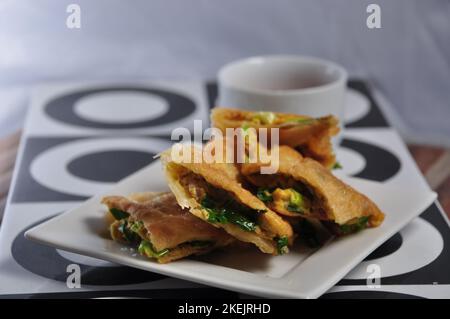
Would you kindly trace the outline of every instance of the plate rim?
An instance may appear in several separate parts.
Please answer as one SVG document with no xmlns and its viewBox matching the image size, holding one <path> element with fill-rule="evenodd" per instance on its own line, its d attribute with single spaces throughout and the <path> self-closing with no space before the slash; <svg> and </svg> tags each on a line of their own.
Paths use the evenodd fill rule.
<svg viewBox="0 0 450 319">
<path fill-rule="evenodd" d="M 82 206 L 97 202 L 103 196 L 109 193 L 117 186 L 128 182 L 152 167 L 161 164 L 155 161 L 120 181 L 114 186 L 101 195 L 95 195 L 73 208 L 62 213 L 27 230 L 24 235 L 28 239 L 44 245 L 95 258 L 102 259 L 107 261 L 161 274 L 167 276 L 224 289 L 244 293 L 251 295 L 272 298 L 292 298 L 311 299 L 319 297 L 332 287 L 367 256 L 373 251 L 420 214 L 436 200 L 437 194 L 430 189 L 420 208 L 416 209 L 415 213 L 401 220 L 396 227 L 391 227 L 385 230 L 382 236 L 378 236 L 369 247 L 365 247 L 343 266 L 337 269 L 335 273 L 324 280 L 315 287 L 305 290 L 298 290 L 298 286 L 289 284 L 302 269 L 298 266 L 308 260 L 310 256 L 287 271 L 283 276 L 276 278 L 227 267 L 189 259 L 163 265 L 144 259 L 135 258 L 131 261 L 112 251 L 98 251 L 78 248 L 65 243 L 48 240 L 45 235 L 40 232 L 47 227 L 51 227 L 51 224 L 70 215 L 76 214 Z M 195 267 L 196 263 L 208 264 L 213 272 L 206 274 L 201 274 L 189 271 L 189 267 Z M 240 279 L 249 279 L 242 281 L 227 281 L 225 276 L 238 273 Z M 211 276 L 216 271 L 225 271 L 226 275 L 215 277 Z M 256 284 L 248 281 L 259 277 Z M 264 283 L 270 283 L 269 287 L 265 288 Z M 181 263 L 184 267 L 176 271 Z M 264 277 L 264 281 L 260 281 Z"/>
</svg>

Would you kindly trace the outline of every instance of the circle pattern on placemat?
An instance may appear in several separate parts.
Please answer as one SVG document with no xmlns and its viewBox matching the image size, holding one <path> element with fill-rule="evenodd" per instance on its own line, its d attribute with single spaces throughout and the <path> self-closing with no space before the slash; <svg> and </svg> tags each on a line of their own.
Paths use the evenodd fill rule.
<svg viewBox="0 0 450 319">
<path fill-rule="evenodd" d="M 177 121 L 185 118 L 194 112 L 196 108 L 195 102 L 189 97 L 179 93 L 157 88 L 116 87 L 106 87 L 108 88 L 88 89 L 62 95 L 51 100 L 47 104 L 44 109 L 46 114 L 55 120 L 80 127 L 107 129 L 123 129 L 142 128 L 162 125 Z M 77 107 L 82 100 L 97 94 L 106 94 L 109 93 L 130 93 L 149 94 L 154 100 L 155 98 L 164 100 L 165 110 L 155 118 L 140 120 L 133 122 L 122 122 L 118 123 L 110 120 L 98 120 L 98 115 L 93 117 L 82 112 L 80 117 L 80 106 Z M 152 102 L 149 107 L 154 103 Z"/>
<path fill-rule="evenodd" d="M 57 145 L 41 153 L 35 157 L 30 165 L 30 173 L 34 180 L 40 184 L 52 190 L 69 194 L 83 196 L 90 196 L 100 193 L 117 181 L 153 161 L 153 155 L 169 147 L 170 143 L 164 140 L 148 138 L 94 138 L 77 140 Z M 127 164 L 119 168 L 126 154 L 130 155 L 137 155 L 136 159 L 126 158 Z M 86 160 L 94 161 L 87 166 Z M 148 156 L 146 162 L 144 153 Z M 128 162 L 134 164 L 129 166 Z M 98 166 L 102 166 L 96 171 Z"/>
<path fill-rule="evenodd" d="M 168 112 L 169 108 L 166 100 L 154 95 L 146 94 L 138 92 L 109 92 L 107 93 L 98 93 L 79 99 L 74 106 L 74 113 L 79 117 L 88 121 L 103 123 L 133 123 L 152 120 L 159 117 Z"/>
<path fill-rule="evenodd" d="M 397 233 L 380 246 L 364 259 L 364 261 L 368 261 L 378 259 L 389 255 L 400 249 L 401 246 L 403 241 L 402 236 L 399 234 L 401 233 Z"/>
<path fill-rule="evenodd" d="M 347 125 L 362 118 L 368 114 L 370 110 L 370 101 L 363 95 L 354 89 L 348 88 L 346 92 L 345 108 L 344 121 Z"/>
<path fill-rule="evenodd" d="M 47 246 L 41 245 L 25 238 L 24 233 L 28 230 L 41 223 L 50 219 L 51 217 L 35 223 L 29 226 L 18 234 L 13 241 L 11 247 L 11 253 L 16 262 L 29 271 L 37 275 L 50 279 L 65 282 L 68 275 L 66 271 L 67 266 L 74 263 L 74 261 L 67 259 L 63 256 L 54 248 Z M 166 278 L 165 276 L 129 267 L 117 266 L 95 267 L 79 263 L 80 259 L 76 261 L 80 267 L 82 276 L 80 281 L 84 285 L 124 285 L 140 283 L 159 280 Z"/>
<path fill-rule="evenodd" d="M 112 150 L 110 151 L 106 151 L 88 154 L 74 159 L 67 164 L 67 171 L 74 176 L 89 180 L 104 182 L 114 182 L 127 176 L 152 162 L 156 153 L 152 153 L 139 151 L 119 150 Z"/>
<path fill-rule="evenodd" d="M 394 154 L 387 150 L 372 144 L 347 138 L 344 138 L 341 143 L 340 147 L 354 150 L 364 157 L 366 165 L 363 170 L 352 176 L 380 182 L 384 182 L 397 174 L 400 170 L 401 166 L 401 162 Z"/>
<path fill-rule="evenodd" d="M 367 271 L 367 266 L 371 264 L 376 264 L 381 268 L 381 277 L 388 277 L 402 274 L 414 271 L 423 267 L 429 264 L 439 257 L 443 249 L 444 245 L 442 236 L 436 228 L 427 221 L 421 218 L 416 218 L 400 231 L 400 235 L 403 239 L 400 247 L 388 254 L 382 254 L 379 250 L 378 254 L 383 257 L 366 260 L 362 262 L 346 275 L 345 279 L 366 279 L 368 274 Z M 417 254 L 417 250 L 422 253 Z"/>
<path fill-rule="evenodd" d="M 367 164 L 366 162 L 366 158 L 356 151 L 350 148 L 338 147 L 336 150 L 336 158 L 339 163 L 343 164 L 342 169 L 334 170 L 334 174 L 335 173 L 339 175 L 349 175 L 351 176 L 356 175 L 363 171 Z"/>
</svg>

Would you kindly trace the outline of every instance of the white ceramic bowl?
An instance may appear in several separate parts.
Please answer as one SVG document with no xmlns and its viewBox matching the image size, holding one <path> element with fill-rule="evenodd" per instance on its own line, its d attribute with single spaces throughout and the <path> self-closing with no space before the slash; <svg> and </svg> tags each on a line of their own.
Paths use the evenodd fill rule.
<svg viewBox="0 0 450 319">
<path fill-rule="evenodd" d="M 218 106 L 233 107 L 254 110 L 260 110 L 282 112 L 308 115 L 316 117 L 332 114 L 338 117 L 342 123 L 344 112 L 344 101 L 346 89 L 347 73 L 344 68 L 332 62 L 316 58 L 291 55 L 272 55 L 247 58 L 230 63 L 221 68 L 218 75 L 219 89 Z"/>
</svg>

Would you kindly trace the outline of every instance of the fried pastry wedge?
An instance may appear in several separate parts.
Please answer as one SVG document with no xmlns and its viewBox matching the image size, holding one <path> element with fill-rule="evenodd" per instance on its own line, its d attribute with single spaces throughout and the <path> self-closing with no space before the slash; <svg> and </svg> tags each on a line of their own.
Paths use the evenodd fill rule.
<svg viewBox="0 0 450 319">
<path fill-rule="evenodd" d="M 235 240 L 224 231 L 212 226 L 191 214 L 188 210 L 180 207 L 177 203 L 174 195 L 169 192 L 160 193 L 146 192 L 133 194 L 127 197 L 119 196 L 110 196 L 102 198 L 102 203 L 108 207 L 110 213 L 115 219 L 110 226 L 111 237 L 116 241 L 137 246 L 140 254 L 156 260 L 160 263 L 166 263 L 192 255 L 203 254 L 217 248 L 226 246 Z"/>
<path fill-rule="evenodd" d="M 378 207 L 368 198 L 334 176 L 329 170 L 313 159 L 304 157 L 289 146 L 279 146 L 279 166 L 276 174 L 260 174 L 261 163 L 244 163 L 239 166 L 241 172 L 252 185 L 254 193 L 271 209 L 281 215 L 292 217 L 296 217 L 319 220 L 336 234 L 341 235 L 355 232 L 368 227 L 374 227 L 380 225 L 384 219 L 384 215 Z"/>
<path fill-rule="evenodd" d="M 270 128 L 279 128 L 279 144 L 289 146 L 293 148 L 305 157 L 314 159 L 326 167 L 331 169 L 336 164 L 336 160 L 331 143 L 331 137 L 339 133 L 338 120 L 332 115 L 316 118 L 301 115 L 269 112 L 255 112 L 229 108 L 217 107 L 212 110 L 211 115 L 211 123 L 212 127 L 218 128 L 225 134 L 227 128 L 268 128 L 269 139 L 270 141 Z"/>
<path fill-rule="evenodd" d="M 175 195 L 180 206 L 189 209 L 192 214 L 214 226 L 221 228 L 238 240 L 256 245 L 262 252 L 275 255 L 288 252 L 288 247 L 293 241 L 293 231 L 289 223 L 277 214 L 265 206 L 263 202 L 247 190 L 243 188 L 239 180 L 239 172 L 233 164 L 218 162 L 207 163 L 204 158 L 204 152 L 200 148 L 193 146 L 185 146 L 185 152 L 190 152 L 193 158 L 203 159 L 199 162 L 189 161 L 184 161 L 178 157 L 174 157 L 171 148 L 161 154 L 161 159 L 168 182 L 170 188 Z"/>
</svg>

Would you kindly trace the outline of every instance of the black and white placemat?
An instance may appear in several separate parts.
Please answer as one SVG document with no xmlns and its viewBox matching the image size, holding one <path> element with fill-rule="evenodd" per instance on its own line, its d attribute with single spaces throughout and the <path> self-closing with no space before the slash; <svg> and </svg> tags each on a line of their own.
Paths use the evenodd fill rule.
<svg viewBox="0 0 450 319">
<path fill-rule="evenodd" d="M 69 298 L 90 297 L 147 297 L 151 298 L 188 297 L 241 297 L 237 293 L 226 291 L 122 266 L 40 245 L 25 239 L 23 235 L 26 230 L 41 222 L 77 205 L 87 198 L 104 190 L 115 182 L 151 162 L 154 154 L 170 146 L 172 129 L 183 127 L 194 130 L 193 120 L 198 119 L 207 122 L 209 109 L 214 105 L 218 89 L 214 83 L 192 82 L 140 82 L 136 83 L 83 83 L 42 86 L 34 91 L 23 135 L 10 194 L 0 234 L 0 297 L 26 297 L 33 298 L 56 297 Z M 450 296 L 450 231 L 448 221 L 436 201 L 421 215 L 375 251 L 326 294 L 323 298 L 445 298 Z M 349 83 L 344 138 L 338 152 L 338 159 L 345 168 L 337 174 L 347 174 L 379 182 L 406 187 L 428 188 L 400 137 L 388 124 L 370 89 L 364 81 L 354 80 Z M 79 264 L 81 271 L 81 288 L 68 288 L 67 281 L 69 274 L 67 267 L 72 264 Z M 379 264 L 381 272 L 381 288 L 373 288 L 367 285 L 368 269 L 369 264 Z"/>
</svg>

